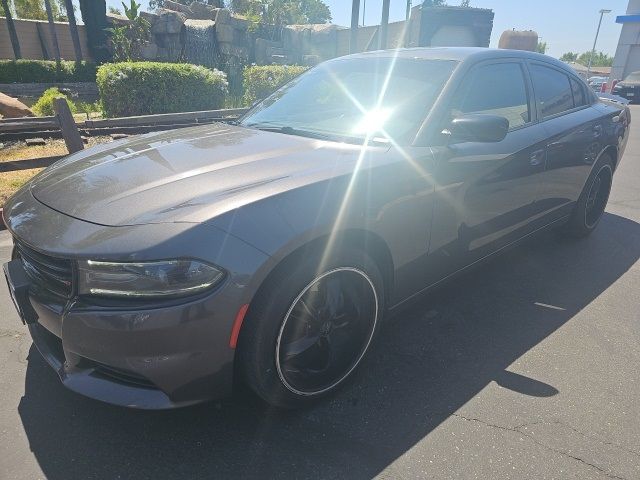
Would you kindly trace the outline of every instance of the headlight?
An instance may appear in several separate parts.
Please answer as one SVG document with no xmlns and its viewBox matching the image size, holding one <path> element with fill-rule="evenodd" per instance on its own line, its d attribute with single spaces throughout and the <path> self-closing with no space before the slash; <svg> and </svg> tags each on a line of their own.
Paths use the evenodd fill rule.
<svg viewBox="0 0 640 480">
<path fill-rule="evenodd" d="M 214 266 L 194 260 L 177 260 L 130 263 L 108 262 L 88 260 L 78 262 L 79 284 L 78 290 L 80 294 L 87 294 L 103 296 L 137 298 L 146 297 L 165 297 L 190 295 L 204 291 L 219 282 L 223 276 L 223 272 Z"/>
</svg>

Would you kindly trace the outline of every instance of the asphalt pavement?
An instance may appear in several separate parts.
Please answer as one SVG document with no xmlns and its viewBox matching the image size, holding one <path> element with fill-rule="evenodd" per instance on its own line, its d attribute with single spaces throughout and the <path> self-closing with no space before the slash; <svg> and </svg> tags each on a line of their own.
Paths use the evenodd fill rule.
<svg viewBox="0 0 640 480">
<path fill-rule="evenodd" d="M 0 291 L 0 479 L 37 479 L 346 478 L 583 479 L 610 478 L 631 480 L 640 478 L 640 107 L 633 106 L 632 138 L 615 178 L 608 210 L 594 235 L 582 241 L 560 241 L 550 232 L 531 240 L 403 311 L 387 324 L 356 378 L 336 396 L 305 411 L 285 412 L 270 409 L 246 393 L 228 400 L 174 411 L 148 412 L 112 407 L 67 391 L 37 352 L 14 311 L 3 282 Z M 0 262 L 10 258 L 9 234 L 0 231 Z"/>
</svg>

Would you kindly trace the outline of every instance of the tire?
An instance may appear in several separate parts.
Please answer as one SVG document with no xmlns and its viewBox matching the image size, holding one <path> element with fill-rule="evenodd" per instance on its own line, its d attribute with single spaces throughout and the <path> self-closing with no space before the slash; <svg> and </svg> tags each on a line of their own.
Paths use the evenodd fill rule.
<svg viewBox="0 0 640 480">
<path fill-rule="evenodd" d="M 564 236 L 575 238 L 582 238 L 587 236 L 593 232 L 597 226 L 605 210 L 611 189 L 613 176 L 613 162 L 611 158 L 608 154 L 603 154 L 598 161 L 588 179 L 582 192 L 566 225 L 560 230 Z"/>
<path fill-rule="evenodd" d="M 238 358 L 239 373 L 246 385 L 271 405 L 284 408 L 302 407 L 337 390 L 353 373 L 364 357 L 374 337 L 384 311 L 383 279 L 376 263 L 362 251 L 349 248 L 340 251 L 322 266 L 322 251 L 307 255 L 300 255 L 288 262 L 271 276 L 251 304 L 240 335 Z"/>
</svg>

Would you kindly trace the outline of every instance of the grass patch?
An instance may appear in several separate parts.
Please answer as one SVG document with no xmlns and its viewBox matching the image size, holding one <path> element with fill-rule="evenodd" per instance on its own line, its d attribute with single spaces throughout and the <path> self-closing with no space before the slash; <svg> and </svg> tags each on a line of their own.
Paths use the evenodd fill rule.
<svg viewBox="0 0 640 480">
<path fill-rule="evenodd" d="M 45 145 L 33 146 L 28 146 L 23 142 L 15 142 L 0 149 L 0 163 L 4 162 L 38 158 L 61 155 L 66 155 L 68 152 L 63 139 L 49 139 Z M 0 207 L 2 207 L 8 198 L 30 179 L 34 175 L 39 172 L 42 168 L 36 168 L 32 169 L 20 170 L 0 173 Z M 85 148 L 111 141 L 109 136 L 90 137 Z"/>
<path fill-rule="evenodd" d="M 19 171 L 7 172 L 0 174 L 0 206 L 4 205 L 7 199 L 27 182 L 42 169 L 40 168 L 34 168 L 36 169 L 21 170 Z"/>
</svg>

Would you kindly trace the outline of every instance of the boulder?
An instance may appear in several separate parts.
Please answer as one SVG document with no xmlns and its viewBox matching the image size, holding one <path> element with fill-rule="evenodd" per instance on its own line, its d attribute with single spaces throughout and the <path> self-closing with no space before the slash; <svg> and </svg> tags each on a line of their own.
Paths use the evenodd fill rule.
<svg viewBox="0 0 640 480">
<path fill-rule="evenodd" d="M 227 24 L 218 24 L 216 21 L 216 37 L 219 43 L 234 43 L 234 29 L 231 25 Z"/>
<path fill-rule="evenodd" d="M 227 9 L 219 9 L 216 14 L 216 19 L 215 17 L 216 24 L 225 24 L 230 23 L 231 17 L 231 12 Z"/>
<path fill-rule="evenodd" d="M 258 65 L 263 65 L 271 63 L 271 61 L 267 54 L 267 49 L 271 47 L 282 47 L 281 43 L 262 38 L 256 38 L 255 43 L 255 60 Z"/>
<path fill-rule="evenodd" d="M 144 18 L 146 20 L 152 25 L 157 21 L 158 17 L 158 15 L 154 13 L 145 11 L 141 11 L 140 13 L 140 17 Z"/>
<path fill-rule="evenodd" d="M 247 61 L 249 56 L 249 52 L 248 48 L 228 43 L 220 43 L 219 46 L 219 51 L 224 55 L 235 57 L 243 60 Z"/>
<path fill-rule="evenodd" d="M 211 20 L 215 20 L 219 9 L 199 2 L 193 2 L 190 6 L 191 14 L 187 16 L 192 19 Z"/>
<path fill-rule="evenodd" d="M 14 98 L 4 94 L 0 92 L 0 114 L 6 118 L 30 117 L 34 116 L 33 112 L 24 104 L 18 100 Z"/>
<path fill-rule="evenodd" d="M 162 7 L 167 10 L 179 12 L 187 15 L 191 13 L 191 10 L 189 6 L 170 0 L 164 0 L 162 3 Z"/>
<path fill-rule="evenodd" d="M 179 34 L 187 17 L 184 14 L 179 12 L 169 10 L 159 9 L 158 12 L 158 17 L 152 26 L 152 33 L 157 35 L 174 34 Z"/>
</svg>

